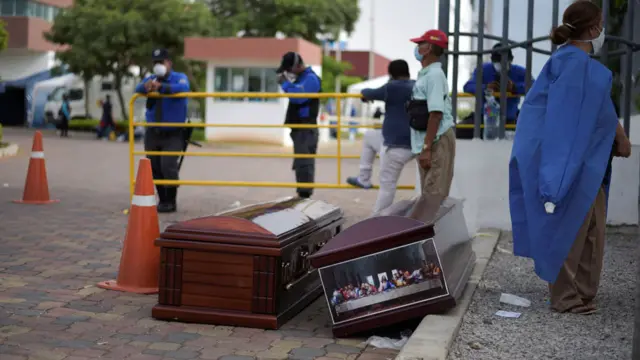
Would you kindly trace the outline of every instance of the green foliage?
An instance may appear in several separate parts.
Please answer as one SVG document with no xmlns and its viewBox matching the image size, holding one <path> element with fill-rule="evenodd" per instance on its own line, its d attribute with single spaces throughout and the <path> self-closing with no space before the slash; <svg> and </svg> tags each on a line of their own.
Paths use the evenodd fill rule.
<svg viewBox="0 0 640 360">
<path fill-rule="evenodd" d="M 213 14 L 218 20 L 216 29 L 218 33 L 227 36 L 235 36 L 242 31 L 244 37 L 274 37 L 277 33 L 281 33 L 288 37 L 300 37 L 312 42 L 318 43 L 320 38 L 328 37 L 336 39 L 341 29 L 351 34 L 360 14 L 358 1 L 350 0 L 207 0 Z"/>
<path fill-rule="evenodd" d="M 8 44 L 9 36 L 8 32 L 5 28 L 5 24 L 1 19 L 0 22 L 0 52 L 7 48 Z"/>
<path fill-rule="evenodd" d="M 0 125 L 0 142 L 2 142 L 3 136 L 3 129 L 1 123 Z"/>
<path fill-rule="evenodd" d="M 200 1 L 188 3 L 181 0 L 78 0 L 74 5 L 57 16 L 51 30 L 44 36 L 53 43 L 70 47 L 59 55 L 60 60 L 70 67 L 71 71 L 89 79 L 96 75 L 113 74 L 123 115 L 126 119 L 126 103 L 121 92 L 121 86 L 123 79 L 134 76 L 130 71 L 131 66 L 138 65 L 144 74 L 151 65 L 150 57 L 153 48 L 166 48 L 171 52 L 177 70 L 185 71 L 191 77 L 195 76 L 191 67 L 192 63 L 182 61 L 182 55 L 184 38 L 190 36 L 206 36 L 212 33 L 212 17 L 207 6 Z M 199 83 L 192 79 L 192 83 Z"/>
<path fill-rule="evenodd" d="M 339 62 L 334 58 L 330 56 L 324 56 L 322 63 L 322 91 L 331 93 L 335 92 L 336 79 L 339 75 L 340 79 L 341 91 L 344 92 L 351 85 L 363 81 L 362 78 L 354 76 L 345 76 L 344 73 L 352 68 L 352 65 L 348 62 L 343 61 Z"/>
</svg>

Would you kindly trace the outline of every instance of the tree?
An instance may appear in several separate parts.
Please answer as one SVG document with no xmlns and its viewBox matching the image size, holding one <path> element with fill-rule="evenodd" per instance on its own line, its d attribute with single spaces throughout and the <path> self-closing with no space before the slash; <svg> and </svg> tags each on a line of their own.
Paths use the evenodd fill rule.
<svg viewBox="0 0 640 360">
<path fill-rule="evenodd" d="M 331 93 L 335 92 L 335 81 L 338 76 L 340 77 L 341 92 L 344 92 L 351 85 L 363 81 L 362 78 L 355 76 L 345 76 L 344 73 L 353 67 L 350 63 L 343 61 L 339 62 L 331 56 L 324 56 L 322 63 L 322 91 L 325 92 Z"/>
<path fill-rule="evenodd" d="M 8 45 L 9 35 L 6 29 L 5 28 L 5 24 L 1 19 L 0 22 L 0 52 L 7 48 Z"/>
<path fill-rule="evenodd" d="M 360 14 L 358 2 L 354 0 L 239 0 L 235 1 L 223 0 L 207 0 L 212 12 L 217 19 L 217 32 L 229 36 L 235 36 L 240 34 L 245 37 L 274 37 L 277 33 L 281 33 L 288 37 L 299 37 L 318 44 L 321 38 L 328 37 L 336 39 L 341 29 L 351 34 Z"/>
<path fill-rule="evenodd" d="M 77 65 L 74 70 L 91 75 L 108 73 L 113 75 L 116 88 L 124 119 L 128 108 L 122 93 L 123 79 L 133 78 L 132 66 L 141 66 L 141 74 L 145 74 L 151 63 L 150 58 L 153 47 L 164 47 L 174 52 L 174 58 L 177 67 L 190 67 L 190 63 L 182 62 L 181 57 L 184 38 L 189 36 L 206 35 L 211 31 L 212 18 L 208 8 L 199 1 L 188 3 L 181 0 L 77 0 L 72 7 L 64 11 L 57 17 L 50 31 L 46 36 L 49 41 L 56 44 L 70 46 L 63 57 Z M 85 65 L 77 64 L 84 58 L 88 60 Z"/>
</svg>

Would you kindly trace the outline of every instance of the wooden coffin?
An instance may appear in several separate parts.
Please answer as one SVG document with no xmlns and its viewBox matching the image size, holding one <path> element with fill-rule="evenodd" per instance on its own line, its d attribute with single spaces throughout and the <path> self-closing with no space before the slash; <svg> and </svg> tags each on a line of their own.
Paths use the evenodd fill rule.
<svg viewBox="0 0 640 360">
<path fill-rule="evenodd" d="M 161 265 L 158 303 L 152 310 L 152 316 L 157 319 L 213 324 L 276 329 L 323 293 L 317 270 L 311 267 L 308 257 L 323 247 L 325 243 L 339 232 L 344 221 L 342 209 L 321 201 L 296 198 L 287 198 L 281 200 L 253 205 L 211 216 L 194 219 L 174 224 L 168 227 L 155 242 L 161 249 Z"/>
<path fill-rule="evenodd" d="M 349 227 L 334 238 L 321 250 L 310 257 L 311 262 L 319 271 L 331 317 L 335 336 L 342 337 L 383 327 L 433 313 L 440 313 L 454 307 L 462 293 L 475 263 L 475 258 L 460 201 L 434 196 L 399 202 L 384 212 Z"/>
</svg>

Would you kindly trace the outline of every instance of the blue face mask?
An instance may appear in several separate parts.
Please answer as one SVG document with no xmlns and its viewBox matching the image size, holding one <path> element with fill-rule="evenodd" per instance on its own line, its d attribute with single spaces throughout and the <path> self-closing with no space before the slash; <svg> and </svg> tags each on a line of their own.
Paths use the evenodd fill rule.
<svg viewBox="0 0 640 360">
<path fill-rule="evenodd" d="M 419 46 L 416 46 L 414 49 L 414 55 L 416 59 L 416 60 L 421 62 L 423 59 L 423 55 L 419 53 Z"/>
</svg>

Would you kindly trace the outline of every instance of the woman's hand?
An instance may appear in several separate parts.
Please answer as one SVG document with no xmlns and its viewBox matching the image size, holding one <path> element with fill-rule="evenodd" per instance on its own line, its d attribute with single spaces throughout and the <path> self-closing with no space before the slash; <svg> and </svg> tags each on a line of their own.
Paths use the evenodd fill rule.
<svg viewBox="0 0 640 360">
<path fill-rule="evenodd" d="M 615 145 L 614 156 L 628 158 L 631 154 L 631 144 L 625 132 L 623 127 L 619 124 L 616 130 L 615 141 Z"/>
</svg>

